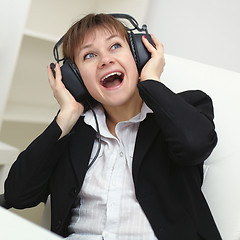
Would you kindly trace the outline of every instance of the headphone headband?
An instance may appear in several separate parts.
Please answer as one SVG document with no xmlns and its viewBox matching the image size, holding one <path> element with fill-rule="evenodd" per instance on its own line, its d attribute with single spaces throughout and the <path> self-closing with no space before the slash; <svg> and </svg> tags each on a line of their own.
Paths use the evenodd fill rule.
<svg viewBox="0 0 240 240">
<path fill-rule="evenodd" d="M 144 23 L 140 29 L 138 22 L 131 16 L 127 14 L 115 13 L 110 13 L 112 14 L 107 14 L 116 18 L 117 19 L 125 19 L 129 21 L 132 24 L 133 28 L 128 28 L 126 25 L 125 27 L 127 31 L 131 33 L 129 36 L 132 36 L 132 32 L 135 30 L 139 31 L 140 32 L 144 32 L 148 35 L 147 25 L 145 24 Z M 59 62 L 64 60 L 64 58 L 60 59 L 59 60 L 59 56 L 58 49 L 59 47 L 62 43 L 65 35 L 63 35 L 58 41 L 55 45 L 53 49 L 53 54 L 56 61 Z"/>
<path fill-rule="evenodd" d="M 147 26 L 146 24 L 142 25 L 142 28 L 140 28 L 138 22 L 131 16 L 127 14 L 111 13 L 113 14 L 108 14 L 116 18 L 125 19 L 126 19 L 132 24 L 134 28 L 131 28 L 131 29 L 125 26 L 128 31 L 139 30 L 137 31 L 142 32 L 144 31 L 147 35 L 148 33 Z"/>
</svg>

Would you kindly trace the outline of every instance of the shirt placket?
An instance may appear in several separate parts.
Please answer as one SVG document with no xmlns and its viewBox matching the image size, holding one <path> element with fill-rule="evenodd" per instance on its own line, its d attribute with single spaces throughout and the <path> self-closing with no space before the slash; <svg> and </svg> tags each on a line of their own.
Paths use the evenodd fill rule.
<svg viewBox="0 0 240 240">
<path fill-rule="evenodd" d="M 115 146 L 116 159 L 117 160 L 113 161 L 111 178 L 110 179 L 109 184 L 109 188 L 107 202 L 106 225 L 105 230 L 103 233 L 104 238 L 107 239 L 108 235 L 110 235 L 106 233 L 112 232 L 118 228 L 120 213 L 119 215 L 121 200 L 121 195 L 123 186 L 124 176 L 125 160 L 125 156 L 123 148 L 119 142 L 117 146 Z"/>
</svg>

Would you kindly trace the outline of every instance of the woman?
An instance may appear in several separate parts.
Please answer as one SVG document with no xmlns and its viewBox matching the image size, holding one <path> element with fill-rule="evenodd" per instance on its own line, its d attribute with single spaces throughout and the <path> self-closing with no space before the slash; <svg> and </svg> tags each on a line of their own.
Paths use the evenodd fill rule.
<svg viewBox="0 0 240 240">
<path fill-rule="evenodd" d="M 165 64 L 163 46 L 153 35 L 154 48 L 144 36 L 141 40 L 151 54 L 151 58 L 142 69 L 140 77 L 130 48 L 126 29 L 118 20 L 107 14 L 90 14 L 72 26 L 66 34 L 63 41 L 63 56 L 74 62 L 78 68 L 86 88 L 94 100 L 94 110 L 98 119 L 101 136 L 101 150 L 94 164 L 89 169 L 88 165 L 95 157 L 99 139 L 93 113 L 84 108 L 84 105 L 76 101 L 61 81 L 61 72 L 59 64 L 56 64 L 56 78 L 48 65 L 49 83 L 60 106 L 60 111 L 48 128 L 21 153 L 12 167 L 5 185 L 5 198 L 10 205 L 16 208 L 31 207 L 45 201 L 50 193 L 51 201 L 52 231 L 69 239 L 101 239 L 140 240 L 151 239 L 197 240 L 202 239 L 217 240 L 221 238 L 201 190 L 203 175 L 203 162 L 211 153 L 217 142 L 213 121 L 213 109 L 210 97 L 200 91 L 188 91 L 176 94 L 162 84 L 160 78 Z"/>
</svg>

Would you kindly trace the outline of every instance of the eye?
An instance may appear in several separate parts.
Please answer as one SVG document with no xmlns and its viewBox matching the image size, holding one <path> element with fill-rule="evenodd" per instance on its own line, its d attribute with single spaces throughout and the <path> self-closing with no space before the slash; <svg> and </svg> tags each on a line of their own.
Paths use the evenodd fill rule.
<svg viewBox="0 0 240 240">
<path fill-rule="evenodd" d="M 117 49 L 121 47 L 121 44 L 117 43 L 116 43 L 112 45 L 111 49 L 114 49 L 112 50 Z"/>
<path fill-rule="evenodd" d="M 84 55 L 83 59 L 86 60 L 87 60 L 94 57 L 96 55 L 93 53 L 88 53 Z"/>
</svg>

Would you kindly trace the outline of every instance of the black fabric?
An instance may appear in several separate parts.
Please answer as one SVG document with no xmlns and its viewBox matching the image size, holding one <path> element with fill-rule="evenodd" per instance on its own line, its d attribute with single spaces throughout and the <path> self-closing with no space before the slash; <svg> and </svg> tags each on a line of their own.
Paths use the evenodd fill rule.
<svg viewBox="0 0 240 240">
<path fill-rule="evenodd" d="M 5 199 L 4 194 L 1 194 L 0 197 L 0 206 L 7 209 L 10 208 L 10 204 L 9 206 Z"/>
</svg>

